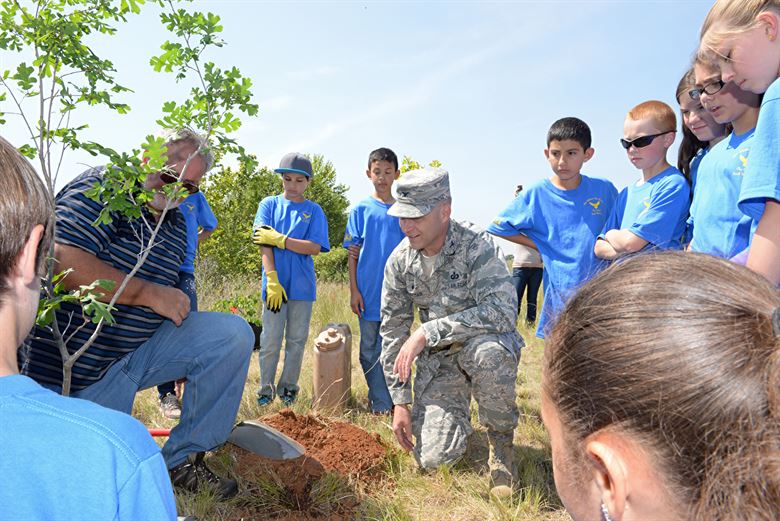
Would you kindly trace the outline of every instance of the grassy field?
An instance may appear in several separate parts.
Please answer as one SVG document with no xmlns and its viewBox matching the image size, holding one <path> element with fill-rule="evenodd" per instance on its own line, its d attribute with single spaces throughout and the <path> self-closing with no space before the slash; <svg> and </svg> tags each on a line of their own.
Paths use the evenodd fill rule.
<svg viewBox="0 0 780 521">
<path fill-rule="evenodd" d="M 478 426 L 475 406 L 472 402 L 472 419 L 477 431 L 467 460 L 450 469 L 443 469 L 427 475 L 418 472 L 412 458 L 399 449 L 392 433 L 390 419 L 372 416 L 367 407 L 367 390 L 358 360 L 359 331 L 356 318 L 349 309 L 349 291 L 346 285 L 325 283 L 318 286 L 318 299 L 314 306 L 309 346 L 324 324 L 331 322 L 348 323 L 353 332 L 353 394 L 356 405 L 342 413 L 341 418 L 379 435 L 391 448 L 388 455 L 387 473 L 393 485 L 377 490 L 369 490 L 356 483 L 362 502 L 355 514 L 355 519 L 399 521 L 410 520 L 480 520 L 569 520 L 558 499 L 553 485 L 547 434 L 541 422 L 539 404 L 540 368 L 543 346 L 522 324 L 519 330 L 528 344 L 522 354 L 518 372 L 517 401 L 520 410 L 520 422 L 515 434 L 515 463 L 519 477 L 515 497 L 510 501 L 498 502 L 487 495 L 487 434 Z M 230 501 L 218 503 L 206 495 L 177 494 L 179 515 L 193 515 L 202 520 L 223 520 L 240 518 Z M 258 386 L 259 372 L 257 356 L 254 352 L 237 420 L 255 418 L 281 409 L 280 401 L 261 409 L 255 404 L 255 392 Z M 136 401 L 134 415 L 150 427 L 171 427 L 174 423 L 163 418 L 158 409 L 155 389 L 142 392 Z M 259 290 L 258 285 L 221 283 L 219 288 L 200 287 L 200 308 L 206 310 L 226 295 L 246 295 Z M 311 349 L 307 348 L 301 378 L 301 397 L 293 408 L 297 413 L 308 414 L 311 403 L 312 359 Z M 219 451 L 209 460 L 212 467 L 230 473 L 230 461 Z"/>
</svg>

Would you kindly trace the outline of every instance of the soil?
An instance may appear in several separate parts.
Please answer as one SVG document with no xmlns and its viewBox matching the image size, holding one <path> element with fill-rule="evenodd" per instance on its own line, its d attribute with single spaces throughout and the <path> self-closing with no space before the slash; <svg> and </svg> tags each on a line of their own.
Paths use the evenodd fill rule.
<svg viewBox="0 0 780 521">
<path fill-rule="evenodd" d="M 372 434 L 352 424 L 312 415 L 297 415 L 292 410 L 286 409 L 274 414 L 262 417 L 259 420 L 287 435 L 307 449 L 304 455 L 296 459 L 280 461 L 264 458 L 236 447 L 230 447 L 236 462 L 234 469 L 241 482 L 245 484 L 247 501 L 239 511 L 243 519 L 273 519 L 277 521 L 346 521 L 353 518 L 352 513 L 359 504 L 359 492 L 354 488 L 358 482 L 362 488 L 385 483 L 384 463 L 386 458 L 386 449 L 377 434 Z M 330 491 L 335 488 L 336 493 L 316 493 L 317 488 Z M 271 483 L 271 492 L 258 483 Z M 328 479 L 327 484 L 318 487 L 324 478 Z"/>
</svg>

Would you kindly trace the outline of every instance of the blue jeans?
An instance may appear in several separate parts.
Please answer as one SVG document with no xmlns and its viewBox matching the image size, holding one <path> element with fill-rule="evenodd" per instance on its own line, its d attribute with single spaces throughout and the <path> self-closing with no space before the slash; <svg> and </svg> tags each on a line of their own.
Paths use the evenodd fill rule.
<svg viewBox="0 0 780 521">
<path fill-rule="evenodd" d="M 164 382 L 187 378 L 187 389 L 183 396 L 182 415 L 179 424 L 173 428 L 167 442 L 162 449 L 162 454 L 169 469 L 183 462 L 190 453 L 211 450 L 225 441 L 234 424 L 243 392 L 253 341 L 253 331 L 242 318 L 232 314 L 205 312 L 191 313 L 178 328 L 169 320 L 163 322 L 154 335 L 137 349 L 112 365 L 102 379 L 73 395 L 125 413 L 130 414 L 136 393 Z"/>
<path fill-rule="evenodd" d="M 275 390 L 281 395 L 286 391 L 299 392 L 298 381 L 300 374 L 305 345 L 308 338 L 313 302 L 307 301 L 292 300 L 282 305 L 281 309 L 277 314 L 264 307 L 263 314 L 263 328 L 261 336 L 259 356 L 260 374 L 260 388 L 257 392 L 258 396 L 274 396 Z M 274 385 L 283 337 L 286 339 L 284 365 L 278 384 Z"/>
<path fill-rule="evenodd" d="M 194 274 L 182 271 L 179 271 L 179 279 L 176 288 L 184 292 L 190 299 L 191 307 L 190 312 L 198 311 L 196 287 Z M 171 381 L 157 386 L 158 396 L 161 400 L 166 394 L 173 394 L 175 391 L 175 382 Z"/>
<path fill-rule="evenodd" d="M 531 323 L 536 322 L 537 314 L 537 301 L 538 293 L 543 277 L 543 268 L 525 267 L 523 268 L 513 268 L 512 275 L 512 281 L 516 289 L 518 301 L 518 311 L 519 313 L 524 291 L 526 292 L 527 306 L 525 321 Z"/>
<path fill-rule="evenodd" d="M 365 376 L 368 388 L 368 397 L 372 412 L 385 412 L 391 410 L 393 403 L 386 382 L 382 365 L 379 360 L 382 348 L 382 341 L 379 331 L 381 322 L 359 319 L 360 335 L 359 360 Z"/>
</svg>

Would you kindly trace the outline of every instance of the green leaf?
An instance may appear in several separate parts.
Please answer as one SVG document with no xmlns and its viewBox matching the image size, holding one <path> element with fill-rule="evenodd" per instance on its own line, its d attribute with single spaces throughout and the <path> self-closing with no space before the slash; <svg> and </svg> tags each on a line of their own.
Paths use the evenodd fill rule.
<svg viewBox="0 0 780 521">
<path fill-rule="evenodd" d="M 37 148 L 30 146 L 32 145 L 24 144 L 18 147 L 19 152 L 26 157 L 31 160 L 35 158 L 37 153 Z"/>
<path fill-rule="evenodd" d="M 19 86 L 24 91 L 28 91 L 34 87 L 38 79 L 33 74 L 35 71 L 33 67 L 26 64 L 27 63 L 22 62 L 17 67 L 15 74 L 11 78 L 15 80 Z"/>
</svg>

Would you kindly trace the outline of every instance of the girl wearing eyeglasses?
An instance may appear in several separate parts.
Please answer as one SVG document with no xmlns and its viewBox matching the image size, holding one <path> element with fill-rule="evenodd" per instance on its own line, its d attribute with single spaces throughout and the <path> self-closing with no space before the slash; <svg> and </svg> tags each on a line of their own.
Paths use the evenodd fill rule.
<svg viewBox="0 0 780 521">
<path fill-rule="evenodd" d="M 765 93 L 750 158 L 739 196 L 739 209 L 757 221 L 758 225 L 752 237 L 747 266 L 762 274 L 775 284 L 780 284 L 780 80 L 780 72 L 780 0 L 718 0 L 707 16 L 702 28 L 699 54 L 705 59 L 712 60 L 720 70 L 720 81 L 730 81 L 751 92 Z"/>
<path fill-rule="evenodd" d="M 722 140 L 730 131 L 730 126 L 718 123 L 710 113 L 702 106 L 698 89 L 696 88 L 694 71 L 692 67 L 681 79 L 678 84 L 675 97 L 680 106 L 680 113 L 682 120 L 682 134 L 683 138 L 678 150 L 678 158 L 677 167 L 694 187 L 698 165 L 701 160 L 710 148 Z"/>
<path fill-rule="evenodd" d="M 695 84 L 695 76 L 693 68 L 687 71 L 678 84 L 675 96 L 680 106 L 680 113 L 682 121 L 682 141 L 678 150 L 677 168 L 682 172 L 691 185 L 691 191 L 695 190 L 696 179 L 698 167 L 702 159 L 709 149 L 723 139 L 730 131 L 730 126 L 718 123 L 714 118 L 701 104 L 700 93 Z M 683 242 L 686 246 L 691 240 L 693 232 L 693 222 L 689 217 Z"/>
<path fill-rule="evenodd" d="M 693 233 L 688 249 L 729 259 L 747 250 L 750 240 L 752 220 L 738 209 L 737 203 L 754 136 L 755 127 L 759 112 L 759 95 L 740 89 L 734 82 L 721 82 L 719 70 L 698 61 L 694 66 L 697 94 L 702 105 L 719 124 L 732 124 L 733 130 L 728 137 L 714 146 L 699 164 L 689 220 Z"/>
</svg>

